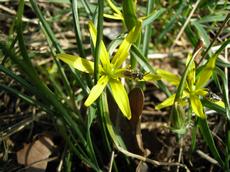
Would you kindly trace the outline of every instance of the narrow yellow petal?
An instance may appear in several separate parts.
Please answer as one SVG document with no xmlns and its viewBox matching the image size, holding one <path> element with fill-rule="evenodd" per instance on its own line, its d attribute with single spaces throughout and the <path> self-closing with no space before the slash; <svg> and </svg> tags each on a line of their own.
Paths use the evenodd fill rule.
<svg viewBox="0 0 230 172">
<path fill-rule="evenodd" d="M 120 81 L 119 80 L 111 79 L 110 82 L 110 88 L 111 86 L 113 96 L 119 108 L 123 114 L 123 115 L 129 119 L 131 119 L 131 112 L 128 96 L 126 91 L 124 87 Z"/>
<path fill-rule="evenodd" d="M 197 89 L 194 91 L 194 95 L 195 93 L 198 97 L 199 95 L 204 97 L 205 96 L 208 94 L 208 89 L 200 88 L 201 89 Z"/>
<path fill-rule="evenodd" d="M 122 17 L 118 15 L 114 15 L 116 14 L 112 15 L 108 14 L 103 14 L 104 17 L 109 19 L 118 20 L 123 20 L 123 17 Z"/>
<path fill-rule="evenodd" d="M 189 73 L 188 71 L 187 79 L 188 87 L 192 90 L 194 86 L 195 82 L 196 77 L 195 79 L 196 73 L 195 63 L 193 60 L 190 66 Z"/>
<path fill-rule="evenodd" d="M 118 15 L 122 16 L 122 14 L 115 4 L 110 0 L 106 0 L 106 1 L 112 10 L 114 10 L 114 13 L 115 11 Z"/>
<path fill-rule="evenodd" d="M 173 95 L 169 97 L 161 103 L 156 106 L 155 107 L 156 110 L 159 110 L 166 107 L 171 106 L 173 105 L 175 97 L 175 94 L 173 94 Z"/>
<path fill-rule="evenodd" d="M 89 95 L 84 104 L 85 106 L 89 106 L 100 96 L 107 84 L 109 80 L 109 79 L 106 75 L 102 75 L 100 79 L 99 79 L 97 83 L 91 90 Z"/>
<path fill-rule="evenodd" d="M 158 70 L 156 71 L 159 76 L 164 80 L 165 80 L 171 84 L 176 86 L 179 85 L 180 81 L 180 77 L 177 75 L 172 73 L 165 70 L 160 69 L 156 69 Z"/>
<path fill-rule="evenodd" d="M 213 57 L 209 59 L 209 60 L 205 65 L 198 75 L 197 78 L 196 84 L 196 88 L 201 88 L 205 86 L 209 80 L 213 73 L 213 71 L 215 67 L 216 60 L 216 56 L 213 56 Z"/>
<path fill-rule="evenodd" d="M 130 47 L 131 47 L 132 43 L 134 43 L 137 39 L 139 36 L 141 31 L 141 27 L 142 25 L 141 21 L 138 21 L 137 24 L 128 34 L 119 47 L 118 50 L 114 56 L 112 60 L 112 64 L 114 64 L 115 68 L 118 68 L 124 61 L 128 56 Z"/>
<path fill-rule="evenodd" d="M 190 100 L 193 112 L 199 117 L 204 119 L 205 117 L 206 119 L 206 115 L 205 115 L 203 110 L 203 106 L 198 96 L 192 95 L 190 95 Z"/>
<path fill-rule="evenodd" d="M 58 54 L 57 56 L 58 58 L 72 67 L 77 69 L 83 72 L 89 73 L 93 73 L 94 71 L 94 63 L 91 61 L 81 58 L 82 57 L 66 54 Z"/>
<path fill-rule="evenodd" d="M 100 46 L 100 60 L 103 66 L 104 67 L 105 67 L 110 64 L 110 60 L 109 55 L 103 42 L 104 41 L 101 41 Z M 94 45 L 96 44 L 96 40 L 97 32 L 95 27 L 91 21 L 89 23 L 89 29 L 92 40 Z"/>
<path fill-rule="evenodd" d="M 159 80 L 162 78 L 158 75 L 156 74 L 146 73 L 148 74 L 144 74 L 143 79 L 145 81 L 154 81 Z"/>
</svg>

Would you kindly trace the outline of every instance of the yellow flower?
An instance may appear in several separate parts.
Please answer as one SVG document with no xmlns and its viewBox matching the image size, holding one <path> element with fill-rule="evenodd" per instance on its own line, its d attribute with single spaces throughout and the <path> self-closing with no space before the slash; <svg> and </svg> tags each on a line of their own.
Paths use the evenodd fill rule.
<svg viewBox="0 0 230 172">
<path fill-rule="evenodd" d="M 217 56 L 212 56 L 209 60 L 202 68 L 198 74 L 196 74 L 196 67 L 194 62 L 193 60 L 190 66 L 187 77 L 185 85 L 185 89 L 183 91 L 180 104 L 181 102 L 183 105 L 184 101 L 182 100 L 188 99 L 190 103 L 191 107 L 193 111 L 198 117 L 202 118 L 206 118 L 206 116 L 203 109 L 203 106 L 200 100 L 201 97 L 205 97 L 208 93 L 208 91 L 204 86 L 206 85 L 213 73 L 214 67 L 215 69 L 215 64 Z M 159 69 L 158 71 L 157 69 L 157 74 L 161 76 L 161 78 L 165 80 L 173 85 L 178 86 L 180 82 L 180 77 L 167 71 Z M 168 98 L 164 101 L 156 106 L 155 108 L 159 110 L 160 109 L 166 107 L 171 106 L 174 104 L 175 94 L 174 94 Z M 189 55 L 187 60 L 187 64 L 189 62 L 192 57 Z M 222 101 L 214 103 L 223 105 Z"/>
<path fill-rule="evenodd" d="M 122 12 L 121 12 L 120 8 L 115 5 L 111 0 L 106 0 L 106 1 L 108 5 L 112 10 L 112 14 L 104 14 L 104 17 L 111 19 L 117 20 L 121 20 L 124 23 L 128 30 L 129 31 L 136 25 L 138 20 L 144 22 L 142 23 L 143 27 L 150 23 L 158 17 L 165 11 L 167 11 L 163 8 L 160 8 L 159 10 L 151 12 L 148 16 L 137 17 L 136 13 L 137 5 L 136 7 L 137 1 L 135 0 L 128 0 L 122 1 Z"/>
<path fill-rule="evenodd" d="M 123 21 L 124 20 L 123 15 L 121 12 L 111 0 L 106 0 L 106 1 L 110 7 L 113 11 L 114 12 L 113 15 L 108 14 L 104 14 L 104 17 L 111 19 L 118 20 L 122 20 Z"/>
<path fill-rule="evenodd" d="M 100 59 L 101 65 L 99 65 L 99 69 L 100 77 L 96 85 L 92 88 L 88 97 L 85 102 L 85 106 L 90 106 L 101 94 L 106 86 L 109 85 L 112 91 L 113 96 L 117 104 L 124 116 L 130 119 L 131 117 L 131 112 L 129 104 L 129 100 L 125 89 L 120 80 L 121 77 L 124 77 L 124 71 L 128 69 L 124 68 L 120 68 L 123 62 L 125 61 L 129 54 L 129 50 L 133 42 L 135 42 L 141 30 L 141 22 L 138 20 L 138 24 L 130 31 L 121 44 L 118 49 L 111 61 L 110 60 L 109 54 L 103 42 L 101 42 L 100 47 Z M 67 54 L 58 54 L 57 57 L 72 67 L 86 73 L 93 74 L 94 70 L 94 62 L 84 59 L 80 57 Z M 95 46 L 96 40 L 96 36 L 97 34 L 96 29 L 92 22 L 89 22 L 89 29 L 92 40 Z"/>
</svg>

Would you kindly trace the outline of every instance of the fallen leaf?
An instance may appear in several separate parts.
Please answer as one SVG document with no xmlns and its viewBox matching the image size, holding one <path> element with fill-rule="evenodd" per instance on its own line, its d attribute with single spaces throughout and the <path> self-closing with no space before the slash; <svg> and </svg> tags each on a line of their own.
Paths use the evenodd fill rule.
<svg viewBox="0 0 230 172">
<path fill-rule="evenodd" d="M 48 161 L 45 160 L 50 156 L 52 152 L 52 147 L 53 149 L 54 145 L 51 139 L 47 136 L 42 136 L 33 142 L 28 144 L 24 144 L 24 146 L 22 149 L 17 152 L 17 159 L 18 163 L 27 166 L 29 166 L 28 171 L 30 167 L 34 169 L 34 171 L 39 171 L 41 172 L 46 170 L 47 165 Z M 35 170 L 36 169 L 38 170 Z"/>
</svg>

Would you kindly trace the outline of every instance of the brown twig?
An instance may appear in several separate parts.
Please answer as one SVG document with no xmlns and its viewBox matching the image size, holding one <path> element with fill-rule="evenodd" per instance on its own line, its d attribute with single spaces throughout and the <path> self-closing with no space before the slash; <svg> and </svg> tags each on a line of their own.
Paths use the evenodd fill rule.
<svg viewBox="0 0 230 172">
<path fill-rule="evenodd" d="M 200 150 L 195 151 L 199 154 L 197 155 L 201 155 L 199 156 L 202 157 L 204 159 L 205 159 L 211 163 L 217 165 L 219 165 L 217 161 L 211 157 Z"/>
<path fill-rule="evenodd" d="M 128 151 L 117 145 L 116 147 L 118 151 L 119 151 L 129 157 L 131 157 L 139 160 L 142 161 L 149 163 L 155 166 L 177 166 L 182 167 L 187 171 L 185 172 L 190 172 L 190 171 L 186 165 L 180 163 L 174 162 L 176 163 L 171 162 L 173 163 L 165 162 L 161 162 L 154 160 L 148 158 L 143 156 L 132 153 Z"/>
</svg>

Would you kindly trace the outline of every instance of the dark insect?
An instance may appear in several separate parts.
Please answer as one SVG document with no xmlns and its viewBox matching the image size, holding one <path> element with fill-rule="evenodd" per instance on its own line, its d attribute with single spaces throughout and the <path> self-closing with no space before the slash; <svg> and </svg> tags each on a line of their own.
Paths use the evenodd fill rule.
<svg viewBox="0 0 230 172">
<path fill-rule="evenodd" d="M 223 99 L 221 97 L 214 93 L 210 91 L 209 91 L 206 97 L 206 98 L 210 99 L 214 101 L 220 101 Z"/>
<path fill-rule="evenodd" d="M 126 70 L 125 72 L 124 70 L 124 74 L 123 72 L 124 76 L 134 79 L 137 79 L 142 80 L 144 76 L 144 74 L 140 72 L 128 70 Z"/>
</svg>

